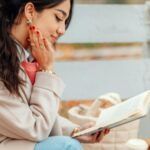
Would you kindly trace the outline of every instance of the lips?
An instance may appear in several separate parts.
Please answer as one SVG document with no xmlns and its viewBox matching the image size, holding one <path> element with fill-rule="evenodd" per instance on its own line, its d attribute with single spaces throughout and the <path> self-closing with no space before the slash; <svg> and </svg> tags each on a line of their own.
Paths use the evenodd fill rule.
<svg viewBox="0 0 150 150">
<path fill-rule="evenodd" d="M 51 36 L 52 42 L 56 42 L 58 38 L 54 36 Z"/>
</svg>

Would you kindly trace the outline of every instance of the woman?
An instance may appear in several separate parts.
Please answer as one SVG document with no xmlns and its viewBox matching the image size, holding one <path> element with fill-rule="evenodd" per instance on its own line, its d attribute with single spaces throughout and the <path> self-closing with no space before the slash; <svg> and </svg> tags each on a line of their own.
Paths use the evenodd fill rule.
<svg viewBox="0 0 150 150">
<path fill-rule="evenodd" d="M 64 85 L 61 79 L 53 72 L 53 68 L 55 53 L 54 45 L 58 38 L 64 34 L 69 25 L 71 19 L 73 3 L 73 0 L 12 0 L 6 1 L 6 0 L 0 3 L 0 7 L 0 62 L 0 138 L 0 150 L 59 150 L 61 149 L 78 150 L 82 149 L 79 142 L 98 142 L 102 139 L 103 135 L 107 134 L 107 130 L 88 136 L 82 136 L 75 139 L 71 138 L 71 135 L 77 130 L 76 125 L 60 117 L 58 113 L 58 110 L 60 98 L 63 91 Z M 34 79 L 34 75 L 27 71 L 29 66 L 33 64 L 36 66 L 36 76 Z M 69 122 L 71 126 L 71 129 L 62 125 L 65 122 Z M 88 126 L 80 127 L 80 129 L 84 129 Z M 68 136 L 63 136 L 64 131 Z"/>
</svg>

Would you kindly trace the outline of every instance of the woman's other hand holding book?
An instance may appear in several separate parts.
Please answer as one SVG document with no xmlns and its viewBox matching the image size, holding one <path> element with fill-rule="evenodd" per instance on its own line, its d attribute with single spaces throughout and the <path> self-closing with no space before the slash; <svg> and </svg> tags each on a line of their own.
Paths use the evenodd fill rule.
<svg viewBox="0 0 150 150">
<path fill-rule="evenodd" d="M 98 143 L 102 140 L 104 136 L 108 134 L 110 131 L 110 129 L 104 129 L 104 130 L 97 132 L 91 135 L 83 135 L 75 138 L 78 140 L 82 143 Z M 74 131 L 73 131 L 71 136 L 73 136 L 73 134 L 78 132 L 81 131 L 82 131 L 91 127 L 95 125 L 93 122 L 89 122 L 91 123 L 88 123 L 78 128 L 75 128 Z"/>
</svg>

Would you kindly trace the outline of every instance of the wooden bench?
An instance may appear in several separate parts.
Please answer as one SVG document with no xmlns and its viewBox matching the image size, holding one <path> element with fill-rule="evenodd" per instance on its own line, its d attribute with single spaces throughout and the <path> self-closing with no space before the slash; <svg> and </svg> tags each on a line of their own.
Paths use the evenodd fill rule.
<svg viewBox="0 0 150 150">
<path fill-rule="evenodd" d="M 63 97 L 63 99 L 67 101 L 71 99 L 93 99 L 102 94 L 109 92 L 116 92 L 120 93 L 121 97 L 125 99 L 140 93 L 150 88 L 150 63 L 149 59 L 143 58 L 142 59 L 132 60 L 123 60 L 103 61 L 99 60 L 93 61 L 74 61 L 60 62 L 56 63 L 56 71 L 63 79 L 67 86 L 66 87 Z M 144 45 L 148 39 L 146 35 L 146 26 L 148 23 L 145 19 L 145 5 L 148 13 L 149 4 L 143 5 L 83 5 L 79 4 L 75 6 L 73 18 L 71 25 L 65 36 L 60 39 L 59 43 L 138 43 L 136 42 L 143 44 L 143 53 L 146 50 Z M 142 119 L 141 123 L 139 137 L 150 137 L 150 130 L 149 126 L 150 120 L 150 112 L 149 115 L 143 119 Z"/>
</svg>

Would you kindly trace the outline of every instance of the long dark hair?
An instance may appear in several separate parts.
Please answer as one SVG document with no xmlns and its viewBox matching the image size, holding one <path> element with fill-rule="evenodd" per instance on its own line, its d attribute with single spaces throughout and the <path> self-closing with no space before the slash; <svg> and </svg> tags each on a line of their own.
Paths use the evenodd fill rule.
<svg viewBox="0 0 150 150">
<path fill-rule="evenodd" d="M 26 3 L 31 2 L 34 4 L 36 11 L 40 12 L 41 11 L 46 8 L 51 8 L 61 3 L 66 0 L 1 0 L 0 3 L 0 79 L 4 84 L 11 94 L 14 94 L 18 96 L 22 96 L 21 95 L 19 91 L 19 86 L 24 84 L 26 82 L 19 77 L 20 63 L 17 52 L 17 44 L 12 38 L 10 34 L 11 29 L 16 19 L 23 11 L 26 4 Z M 66 30 L 68 27 L 72 17 L 73 1 L 74 0 L 70 0 L 71 4 L 71 7 L 69 16 L 66 21 Z"/>
</svg>

